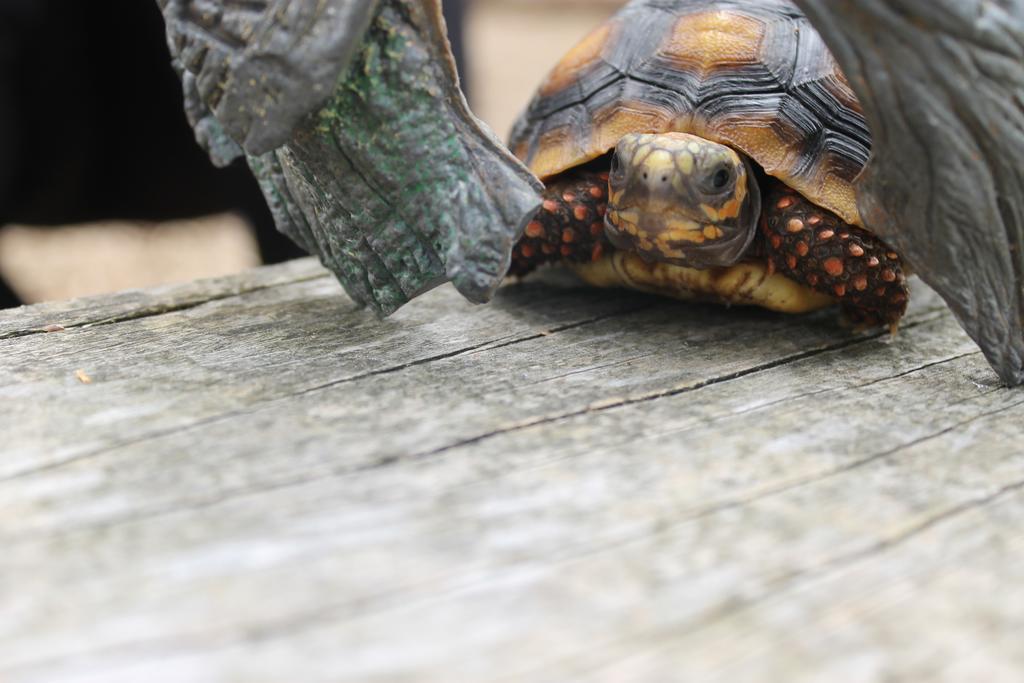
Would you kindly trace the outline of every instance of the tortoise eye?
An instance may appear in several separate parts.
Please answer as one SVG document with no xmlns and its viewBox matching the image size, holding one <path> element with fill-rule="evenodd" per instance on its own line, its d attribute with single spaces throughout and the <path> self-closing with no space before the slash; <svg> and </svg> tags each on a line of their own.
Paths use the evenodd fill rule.
<svg viewBox="0 0 1024 683">
<path fill-rule="evenodd" d="M 721 168 L 711 177 L 711 186 L 714 190 L 719 191 L 723 190 L 727 187 L 732 176 L 731 172 L 725 168 Z"/>
</svg>

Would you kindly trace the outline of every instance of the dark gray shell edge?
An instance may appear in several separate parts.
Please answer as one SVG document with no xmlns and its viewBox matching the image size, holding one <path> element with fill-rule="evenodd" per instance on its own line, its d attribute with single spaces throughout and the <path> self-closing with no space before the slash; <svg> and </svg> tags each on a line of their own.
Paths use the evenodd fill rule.
<svg viewBox="0 0 1024 683">
<path fill-rule="evenodd" d="M 260 155 L 285 144 L 299 121 L 329 97 L 340 73 L 346 68 L 378 4 L 378 0 L 322 0 L 318 2 L 299 2 L 292 0 L 250 0 L 244 4 L 224 0 L 157 0 L 164 14 L 169 45 L 176 60 L 191 77 L 184 79 L 193 126 L 206 119 L 196 100 L 212 113 L 222 130 L 249 154 Z M 213 135 L 201 138 L 200 143 L 209 143 L 212 156 L 221 163 L 228 150 L 213 130 Z"/>
<path fill-rule="evenodd" d="M 1024 113 L 1019 101 L 1024 88 L 1024 1 L 995 3 L 984 0 L 845 0 L 796 0 L 831 48 L 863 105 L 875 142 L 873 157 L 858 183 L 858 200 L 865 223 L 893 244 L 919 275 L 943 297 L 967 332 L 976 341 L 1003 383 L 1013 386 L 1024 383 Z"/>
</svg>

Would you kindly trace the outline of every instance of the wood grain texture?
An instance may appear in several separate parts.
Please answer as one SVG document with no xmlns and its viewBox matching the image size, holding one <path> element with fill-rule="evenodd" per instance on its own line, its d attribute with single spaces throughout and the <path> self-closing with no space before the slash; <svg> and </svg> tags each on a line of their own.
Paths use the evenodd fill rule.
<svg viewBox="0 0 1024 683">
<path fill-rule="evenodd" d="M 168 681 L 1015 681 L 1024 666 L 1024 559 L 1024 456 L 1020 447 L 1024 394 L 1004 388 L 938 298 L 922 287 L 898 337 L 848 333 L 827 313 L 801 317 L 687 304 L 551 281 L 506 286 L 488 307 L 474 307 L 445 285 L 382 322 L 345 299 L 327 274 L 308 261 L 181 288 L 34 307 L 0 315 L 0 545 L 0 681 Z M 65 324 L 64 333 L 32 333 L 51 322 Z"/>
</svg>

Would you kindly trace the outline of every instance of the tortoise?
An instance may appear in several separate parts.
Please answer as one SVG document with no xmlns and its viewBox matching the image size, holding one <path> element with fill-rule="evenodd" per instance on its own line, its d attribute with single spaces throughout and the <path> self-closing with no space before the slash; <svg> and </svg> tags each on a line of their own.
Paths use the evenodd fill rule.
<svg viewBox="0 0 1024 683">
<path fill-rule="evenodd" d="M 511 273 L 522 276 L 548 261 L 568 261 L 588 283 L 625 286 L 677 296 L 756 305 L 784 312 L 803 313 L 839 302 L 846 317 L 859 326 L 897 325 L 906 310 L 909 296 L 903 261 L 892 246 L 864 227 L 856 202 L 855 180 L 870 158 L 871 138 L 861 107 L 829 50 L 802 13 L 789 0 L 638 0 L 588 35 L 555 66 L 514 128 L 509 147 L 546 185 L 543 204 L 514 250 Z"/>
</svg>

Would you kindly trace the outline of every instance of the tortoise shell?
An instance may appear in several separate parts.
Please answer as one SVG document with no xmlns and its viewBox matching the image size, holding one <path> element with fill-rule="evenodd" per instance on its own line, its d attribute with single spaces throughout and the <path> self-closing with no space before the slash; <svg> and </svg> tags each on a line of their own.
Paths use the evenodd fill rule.
<svg viewBox="0 0 1024 683">
<path fill-rule="evenodd" d="M 551 72 L 513 130 L 510 148 L 543 180 L 608 153 L 625 133 L 685 132 L 730 146 L 748 155 L 768 173 L 848 222 L 861 225 L 853 182 L 869 160 L 871 139 L 859 102 L 820 36 L 797 8 L 788 0 L 634 0 L 570 51 Z"/>
</svg>

